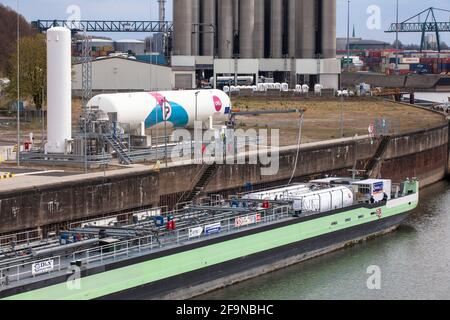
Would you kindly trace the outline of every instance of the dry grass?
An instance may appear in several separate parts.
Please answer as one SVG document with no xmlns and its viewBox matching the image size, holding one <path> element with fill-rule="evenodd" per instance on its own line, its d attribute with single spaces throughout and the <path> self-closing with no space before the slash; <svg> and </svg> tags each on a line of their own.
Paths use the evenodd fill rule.
<svg viewBox="0 0 450 320">
<path fill-rule="evenodd" d="M 341 103 L 340 99 L 326 100 L 286 100 L 282 101 L 264 100 L 260 98 L 234 98 L 233 103 L 234 107 L 243 110 L 261 110 L 306 109 L 302 134 L 302 142 L 309 142 L 332 139 L 341 137 L 340 120 L 342 111 L 345 137 L 368 134 L 369 125 L 382 118 L 389 120 L 392 124 L 392 132 L 401 133 L 436 126 L 446 121 L 439 115 L 422 109 L 380 100 L 370 99 L 359 99 L 349 100 Z M 275 128 L 280 130 L 281 141 L 282 145 L 295 144 L 297 140 L 299 121 L 299 117 L 294 114 L 275 114 L 273 115 L 249 116 L 237 117 L 238 124 L 242 129 L 257 128 Z"/>
</svg>

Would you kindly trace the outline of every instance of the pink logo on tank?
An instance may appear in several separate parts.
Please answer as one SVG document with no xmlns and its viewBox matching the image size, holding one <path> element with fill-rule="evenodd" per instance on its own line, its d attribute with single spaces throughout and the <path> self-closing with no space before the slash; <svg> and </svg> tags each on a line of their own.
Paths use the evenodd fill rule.
<svg viewBox="0 0 450 320">
<path fill-rule="evenodd" d="M 213 100 L 215 109 L 217 112 L 220 112 L 222 108 L 222 104 L 221 100 L 217 96 L 213 96 Z"/>
</svg>

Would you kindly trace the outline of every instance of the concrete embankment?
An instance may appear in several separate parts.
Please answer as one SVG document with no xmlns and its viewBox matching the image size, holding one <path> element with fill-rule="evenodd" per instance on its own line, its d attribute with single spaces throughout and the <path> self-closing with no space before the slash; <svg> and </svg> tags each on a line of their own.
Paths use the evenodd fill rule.
<svg viewBox="0 0 450 320">
<path fill-rule="evenodd" d="M 42 227 L 46 231 L 63 227 L 69 222 L 94 218 L 114 213 L 125 212 L 133 209 L 176 204 L 185 192 L 191 190 L 198 176 L 201 165 L 191 164 L 162 168 L 159 172 L 151 171 L 148 167 L 119 170 L 107 173 L 97 173 L 60 178 L 24 177 L 9 180 L 9 184 L 0 185 L 0 234 Z M 408 177 L 418 177 L 424 186 L 443 179 L 450 170 L 449 155 L 449 128 L 446 124 L 434 128 L 391 137 L 382 151 L 380 159 L 374 162 L 374 174 L 399 182 Z M 300 151 L 294 181 L 302 181 L 327 174 L 348 175 L 351 168 L 365 169 L 376 154 L 380 152 L 381 139 L 371 139 L 367 137 L 361 137 L 303 145 Z M 228 194 L 242 191 L 247 183 L 251 183 L 255 188 L 272 186 L 287 182 L 292 174 L 298 149 L 294 146 L 281 148 L 279 157 L 280 167 L 278 174 L 271 176 L 261 176 L 261 165 L 219 165 L 205 189 L 205 194 L 223 193 Z"/>
</svg>

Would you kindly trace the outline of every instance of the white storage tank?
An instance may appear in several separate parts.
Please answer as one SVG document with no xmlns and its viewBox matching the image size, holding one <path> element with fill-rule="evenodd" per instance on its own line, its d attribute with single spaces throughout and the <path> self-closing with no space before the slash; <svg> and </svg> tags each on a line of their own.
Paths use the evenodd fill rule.
<svg viewBox="0 0 450 320">
<path fill-rule="evenodd" d="M 52 27 L 47 32 L 47 92 L 48 110 L 47 121 L 48 141 L 45 147 L 45 153 L 66 153 L 67 141 L 72 138 L 71 125 L 71 103 L 72 98 L 71 93 L 71 31 L 64 27 Z"/>
<path fill-rule="evenodd" d="M 117 114 L 117 123 L 129 124 L 132 130 L 139 130 L 143 122 L 147 128 L 166 125 L 178 128 L 193 127 L 195 120 L 204 122 L 208 121 L 210 117 L 228 114 L 231 110 L 231 102 L 229 96 L 224 92 L 220 90 L 187 90 L 183 91 L 170 91 L 129 93 L 103 94 L 96 96 L 89 101 L 88 107 L 97 107 L 106 113 Z"/>
<path fill-rule="evenodd" d="M 304 184 L 295 185 L 286 187 L 265 190 L 248 194 L 243 197 L 244 199 L 267 200 L 274 200 L 289 199 L 290 194 L 298 194 L 302 192 L 307 192 L 310 190 L 308 186 Z"/>
<path fill-rule="evenodd" d="M 293 208 L 295 211 L 312 212 L 325 212 L 342 208 L 350 206 L 354 204 L 354 197 L 353 193 L 351 189 L 345 186 L 341 186 L 339 187 L 331 188 L 318 191 L 314 191 L 307 193 L 297 195 L 299 196 L 292 195 L 294 201 Z"/>
</svg>

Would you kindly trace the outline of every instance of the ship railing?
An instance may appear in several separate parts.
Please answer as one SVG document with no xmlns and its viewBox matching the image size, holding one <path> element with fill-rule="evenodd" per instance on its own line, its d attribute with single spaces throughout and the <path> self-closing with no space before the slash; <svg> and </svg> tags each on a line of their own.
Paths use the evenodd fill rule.
<svg viewBox="0 0 450 320">
<path fill-rule="evenodd" d="M 17 233 L 1 236 L 0 237 L 0 253 L 3 249 L 7 248 L 11 248 L 11 244 L 17 245 L 30 244 L 30 243 L 42 240 L 42 233 L 40 228 L 32 230 L 18 233 Z"/>
<path fill-rule="evenodd" d="M 253 211 L 238 215 L 231 216 L 210 221 L 201 224 L 188 226 L 175 230 L 165 232 L 159 236 L 151 235 L 114 243 L 94 248 L 78 251 L 65 255 L 61 255 L 11 266 L 5 267 L 0 269 L 0 290 L 5 290 L 12 282 L 19 282 L 71 269 L 74 262 L 84 267 L 92 265 L 110 263 L 132 256 L 137 256 L 150 253 L 172 247 L 196 242 L 225 235 L 230 233 L 237 232 L 254 227 L 257 225 L 262 225 L 286 219 L 292 216 L 290 214 L 289 206 L 278 206 L 269 209 Z"/>
<path fill-rule="evenodd" d="M 57 271 L 61 271 L 64 267 L 62 264 L 62 256 L 54 256 L 54 257 L 37 260 L 29 262 L 6 267 L 0 269 L 0 289 L 8 286 L 12 282 L 19 282 L 26 279 L 39 277 L 43 275 L 49 275 Z"/>
</svg>

